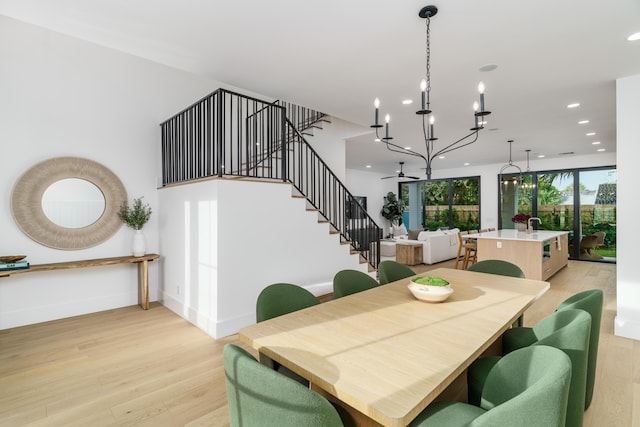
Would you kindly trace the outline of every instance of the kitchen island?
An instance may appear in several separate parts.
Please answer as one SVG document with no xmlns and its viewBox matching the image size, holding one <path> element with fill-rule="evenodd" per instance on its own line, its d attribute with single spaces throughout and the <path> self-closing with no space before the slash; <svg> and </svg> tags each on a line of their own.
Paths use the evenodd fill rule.
<svg viewBox="0 0 640 427">
<path fill-rule="evenodd" d="M 509 229 L 470 235 L 468 237 L 477 239 L 477 260 L 498 259 L 510 262 L 519 266 L 524 271 L 526 279 L 541 280 L 546 280 L 568 264 L 568 231 L 535 230 L 530 233 Z"/>
</svg>

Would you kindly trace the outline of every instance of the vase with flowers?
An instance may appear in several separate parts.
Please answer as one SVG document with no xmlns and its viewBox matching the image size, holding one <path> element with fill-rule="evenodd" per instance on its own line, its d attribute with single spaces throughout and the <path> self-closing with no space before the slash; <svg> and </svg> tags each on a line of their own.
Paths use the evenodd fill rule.
<svg viewBox="0 0 640 427">
<path fill-rule="evenodd" d="M 122 222 L 135 231 L 132 247 L 133 256 L 137 257 L 142 256 L 146 253 L 146 240 L 142 230 L 143 226 L 147 223 L 150 218 L 152 212 L 150 206 L 142 203 L 142 197 L 133 200 L 133 205 L 129 206 L 128 202 L 124 201 L 120 207 L 118 215 Z"/>
<path fill-rule="evenodd" d="M 516 224 L 516 227 L 518 231 L 526 231 L 527 226 L 527 222 L 531 217 L 531 215 L 520 213 L 518 213 L 512 217 L 512 222 Z"/>
</svg>

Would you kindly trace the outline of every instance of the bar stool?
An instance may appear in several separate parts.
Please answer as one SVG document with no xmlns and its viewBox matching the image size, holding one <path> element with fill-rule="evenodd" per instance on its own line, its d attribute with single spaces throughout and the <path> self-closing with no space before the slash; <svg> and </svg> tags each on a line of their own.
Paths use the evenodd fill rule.
<svg viewBox="0 0 640 427">
<path fill-rule="evenodd" d="M 462 234 L 473 234 L 477 233 L 477 230 L 471 230 L 473 231 L 458 232 L 459 241 L 459 245 L 458 254 L 456 258 L 455 268 L 457 269 L 460 262 L 462 262 L 462 269 L 467 269 L 470 262 L 475 263 L 477 259 L 477 243 L 474 239 L 470 240 L 466 239 L 463 239 Z"/>
<path fill-rule="evenodd" d="M 469 265 L 473 264 L 473 263 L 477 262 L 477 239 L 472 238 L 466 240 L 465 245 L 465 253 L 463 261 L 463 269 L 468 269 Z M 470 230 L 467 234 L 476 234 L 480 232 L 477 230 Z"/>
</svg>

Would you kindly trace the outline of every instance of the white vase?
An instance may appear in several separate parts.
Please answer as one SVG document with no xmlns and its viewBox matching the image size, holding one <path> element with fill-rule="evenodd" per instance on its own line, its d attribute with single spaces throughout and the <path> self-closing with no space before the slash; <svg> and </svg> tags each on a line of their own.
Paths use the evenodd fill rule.
<svg viewBox="0 0 640 427">
<path fill-rule="evenodd" d="M 520 232 L 526 231 L 527 225 L 524 223 L 516 223 L 516 227 L 518 231 L 522 231 Z"/>
<path fill-rule="evenodd" d="M 133 256 L 138 257 L 145 255 L 146 251 L 146 240 L 142 230 L 135 230 L 135 233 L 133 237 L 132 250 Z"/>
</svg>

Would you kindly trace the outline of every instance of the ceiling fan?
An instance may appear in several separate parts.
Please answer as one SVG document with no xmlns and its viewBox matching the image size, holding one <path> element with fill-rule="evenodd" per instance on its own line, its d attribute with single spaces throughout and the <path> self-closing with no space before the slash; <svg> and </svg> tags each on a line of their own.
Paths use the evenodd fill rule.
<svg viewBox="0 0 640 427">
<path fill-rule="evenodd" d="M 407 178 L 417 180 L 421 178 L 414 176 L 405 176 L 405 174 L 403 172 L 403 168 L 404 162 L 399 162 L 400 166 L 400 170 L 398 173 L 398 175 L 389 176 L 381 178 L 381 179 L 400 178 Z"/>
</svg>

